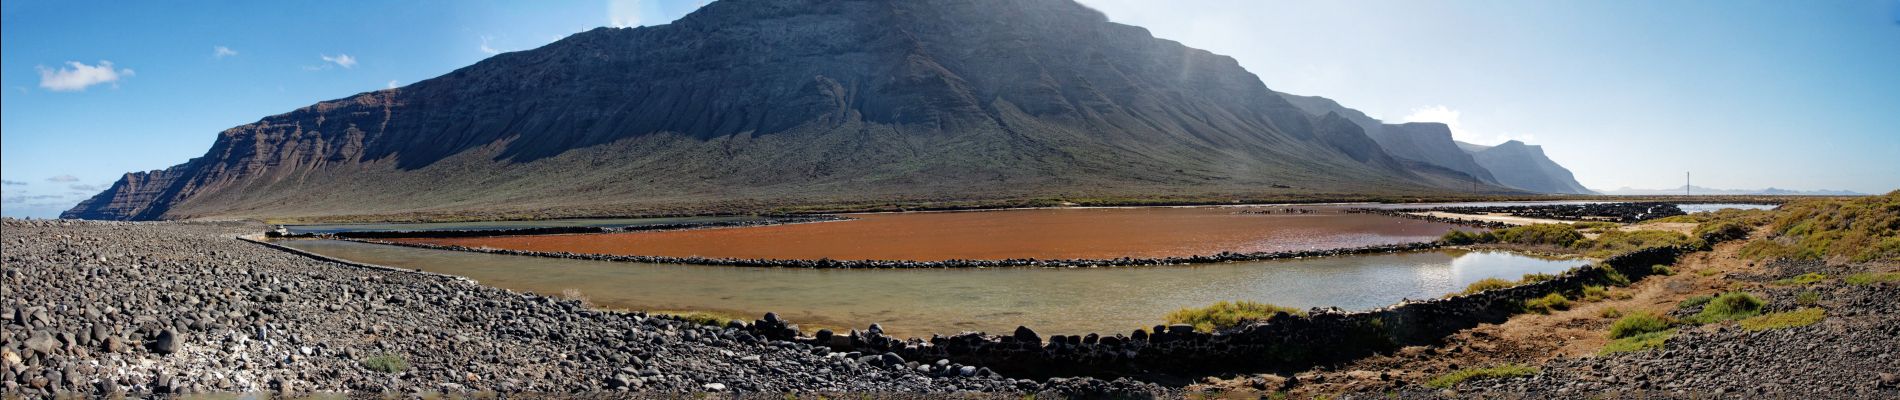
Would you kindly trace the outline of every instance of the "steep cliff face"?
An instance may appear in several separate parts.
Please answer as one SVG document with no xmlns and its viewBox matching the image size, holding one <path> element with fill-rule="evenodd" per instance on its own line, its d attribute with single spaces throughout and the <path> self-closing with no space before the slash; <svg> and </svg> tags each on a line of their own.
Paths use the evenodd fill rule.
<svg viewBox="0 0 1900 400">
<path fill-rule="evenodd" d="M 1526 190 L 1545 193 L 1576 194 L 1593 194 L 1594 192 L 1586 188 L 1575 180 L 1571 172 L 1547 157 L 1540 146 L 1527 145 L 1515 139 L 1496 146 L 1485 146 L 1460 143 L 1462 148 L 1472 152 L 1473 157 L 1481 165 L 1494 172 L 1497 179 L 1505 185 Z"/>
<path fill-rule="evenodd" d="M 1368 137 L 1379 144 L 1387 153 L 1402 159 L 1416 161 L 1465 174 L 1472 180 L 1485 184 L 1499 184 L 1491 172 L 1476 163 L 1469 153 L 1461 150 L 1455 143 L 1448 127 L 1439 123 L 1420 123 L 1386 124 L 1357 110 L 1348 108 L 1333 100 L 1317 96 L 1303 96 L 1281 93 L 1289 102 L 1310 114 L 1317 115 L 1336 113 L 1360 126 Z"/>
<path fill-rule="evenodd" d="M 205 156 L 165 170 L 133 174 L 63 216 L 72 218 L 319 217 L 325 215 L 557 210 L 548 216 L 675 210 L 716 203 L 742 208 L 849 201 L 995 199 L 1037 196 L 1250 193 L 1269 191 L 1420 193 L 1443 191 L 1446 171 L 1395 163 L 1384 149 L 1363 147 L 1364 130 L 1318 128 L 1325 115 L 1310 115 L 1269 89 L 1232 59 L 1153 37 L 1143 28 L 1111 23 L 1102 14 L 1067 0 L 731 0 L 714 2 L 672 24 L 630 29 L 596 28 L 529 51 L 502 54 L 436 78 L 305 107 L 224 131 Z"/>
</svg>

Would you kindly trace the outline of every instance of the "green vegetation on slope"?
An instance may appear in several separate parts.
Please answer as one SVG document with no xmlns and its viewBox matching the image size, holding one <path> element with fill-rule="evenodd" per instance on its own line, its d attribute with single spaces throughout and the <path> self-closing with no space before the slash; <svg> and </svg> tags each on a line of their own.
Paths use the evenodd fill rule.
<svg viewBox="0 0 1900 400">
<path fill-rule="evenodd" d="M 1616 339 L 1612 341 L 1600 350 L 1599 354 L 1605 355 L 1619 353 L 1640 351 L 1662 347 L 1676 333 L 1675 329 L 1638 334 L 1632 336 Z"/>
<path fill-rule="evenodd" d="M 1728 292 L 1713 298 L 1703 305 L 1703 309 L 1690 320 L 1696 323 L 1710 323 L 1747 318 L 1760 314 L 1765 305 L 1765 301 L 1746 292 Z"/>
<path fill-rule="evenodd" d="M 1844 200 L 1822 199 L 1799 201 L 1782 206 L 1771 224 L 1769 237 L 1754 240 L 1743 248 L 1743 256 L 1758 259 L 1783 258 L 1808 259 L 1842 259 L 1854 262 L 1881 260 L 1900 260 L 1900 190 L 1883 195 Z"/>
<path fill-rule="evenodd" d="M 1612 339 L 1621 339 L 1644 334 L 1666 331 L 1673 323 L 1665 316 L 1647 312 L 1639 312 L 1622 317 L 1611 326 L 1610 335 Z"/>
<path fill-rule="evenodd" d="M 1787 312 L 1780 312 L 1761 315 L 1740 320 L 1738 324 L 1746 330 L 1755 331 L 1791 328 L 1815 324 L 1824 318 L 1825 313 L 1822 309 L 1809 307 Z"/>
</svg>

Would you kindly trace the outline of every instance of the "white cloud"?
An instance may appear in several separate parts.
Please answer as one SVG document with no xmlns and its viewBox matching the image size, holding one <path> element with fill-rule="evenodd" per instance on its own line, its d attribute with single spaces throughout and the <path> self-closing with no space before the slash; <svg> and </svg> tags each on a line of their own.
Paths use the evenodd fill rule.
<svg viewBox="0 0 1900 400">
<path fill-rule="evenodd" d="M 128 69 L 114 69 L 112 62 L 101 60 L 98 65 L 88 65 L 74 61 L 69 61 L 66 68 L 53 69 L 42 66 L 36 67 L 41 76 L 40 87 L 53 91 L 81 91 L 90 86 L 107 83 L 115 83 L 123 78 L 133 76 L 135 71 Z"/>
<path fill-rule="evenodd" d="M 326 62 L 331 63 L 346 69 L 351 68 L 357 65 L 357 60 L 354 58 L 346 54 L 340 54 L 336 56 L 322 55 L 319 56 Z"/>
<path fill-rule="evenodd" d="M 1443 105 L 1436 105 L 1413 109 L 1410 113 L 1401 119 L 1405 122 L 1434 122 L 1446 124 L 1455 140 L 1476 144 L 1493 145 L 1510 140 L 1527 141 L 1535 137 L 1531 135 L 1513 135 L 1506 133 L 1491 134 L 1475 132 L 1467 129 L 1462 120 L 1462 112 Z"/>
<path fill-rule="evenodd" d="M 50 182 L 75 182 L 79 179 L 71 175 L 59 175 L 46 179 Z"/>
<path fill-rule="evenodd" d="M 235 56 L 239 54 L 238 52 L 225 46 L 214 46 L 214 58 L 221 59 L 230 56 Z"/>
<path fill-rule="evenodd" d="M 641 21 L 640 0 L 608 0 L 608 14 L 610 26 L 620 28 L 639 27 Z"/>
<path fill-rule="evenodd" d="M 398 85 L 398 81 L 395 80 L 391 80 L 386 83 L 386 88 L 391 89 L 395 89 Z"/>
<path fill-rule="evenodd" d="M 480 51 L 487 54 L 498 54 L 502 51 L 500 51 L 491 47 L 490 42 L 493 38 L 484 34 L 481 38 L 481 43 L 479 47 Z"/>
</svg>

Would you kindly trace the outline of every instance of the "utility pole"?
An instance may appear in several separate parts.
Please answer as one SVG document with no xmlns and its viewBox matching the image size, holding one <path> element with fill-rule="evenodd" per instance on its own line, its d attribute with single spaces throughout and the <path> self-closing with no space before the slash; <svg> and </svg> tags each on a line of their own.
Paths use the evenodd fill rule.
<svg viewBox="0 0 1900 400">
<path fill-rule="evenodd" d="M 1691 195 L 1691 189 L 1692 185 L 1691 180 L 1691 174 L 1689 171 L 1685 171 L 1685 196 Z"/>
</svg>

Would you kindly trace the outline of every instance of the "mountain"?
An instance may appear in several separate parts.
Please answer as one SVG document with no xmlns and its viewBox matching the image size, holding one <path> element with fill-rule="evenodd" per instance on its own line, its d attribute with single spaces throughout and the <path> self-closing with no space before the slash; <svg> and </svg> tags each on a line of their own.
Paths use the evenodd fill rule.
<svg viewBox="0 0 1900 400">
<path fill-rule="evenodd" d="M 1717 189 L 1698 186 L 1691 186 L 1688 193 L 1694 195 L 1801 195 L 1824 196 L 1862 196 L 1868 194 L 1844 190 L 1797 190 L 1770 188 L 1756 190 L 1742 189 Z M 1671 189 L 1638 189 L 1625 187 L 1614 190 L 1598 190 L 1601 194 L 1612 195 L 1680 195 L 1685 193 L 1684 187 L 1679 186 Z"/>
<path fill-rule="evenodd" d="M 265 218 L 383 215 L 501 215 L 543 217 L 732 210 L 861 202 L 1262 194 L 1463 192 L 1469 177 L 1396 159 L 1344 116 L 1312 115 L 1291 104 L 1230 58 L 1153 37 L 1146 29 L 1109 22 L 1103 14 L 1068 0 L 731 0 L 714 2 L 668 25 L 588 30 L 533 50 L 505 53 L 413 85 L 325 101 L 222 131 L 205 155 L 164 170 L 131 173 L 62 217 L 102 219 Z"/>
<path fill-rule="evenodd" d="M 1460 148 L 1453 139 L 1448 127 L 1440 123 L 1420 123 L 1386 124 L 1357 110 L 1346 107 L 1334 100 L 1317 96 L 1304 96 L 1280 93 L 1282 97 L 1309 114 L 1322 115 L 1329 113 L 1338 113 L 1361 127 L 1366 134 L 1392 155 L 1405 159 L 1417 161 L 1463 173 L 1480 182 L 1488 184 L 1498 184 L 1492 173 L 1476 163 L 1472 156 Z"/>
<path fill-rule="evenodd" d="M 1471 154 L 1480 165 L 1492 172 L 1499 182 L 1507 186 L 1544 193 L 1575 194 L 1590 194 L 1594 193 L 1577 182 L 1570 171 L 1547 157 L 1540 146 L 1528 145 L 1516 140 L 1511 140 L 1496 146 L 1487 146 L 1459 143 L 1460 147 Z"/>
</svg>

